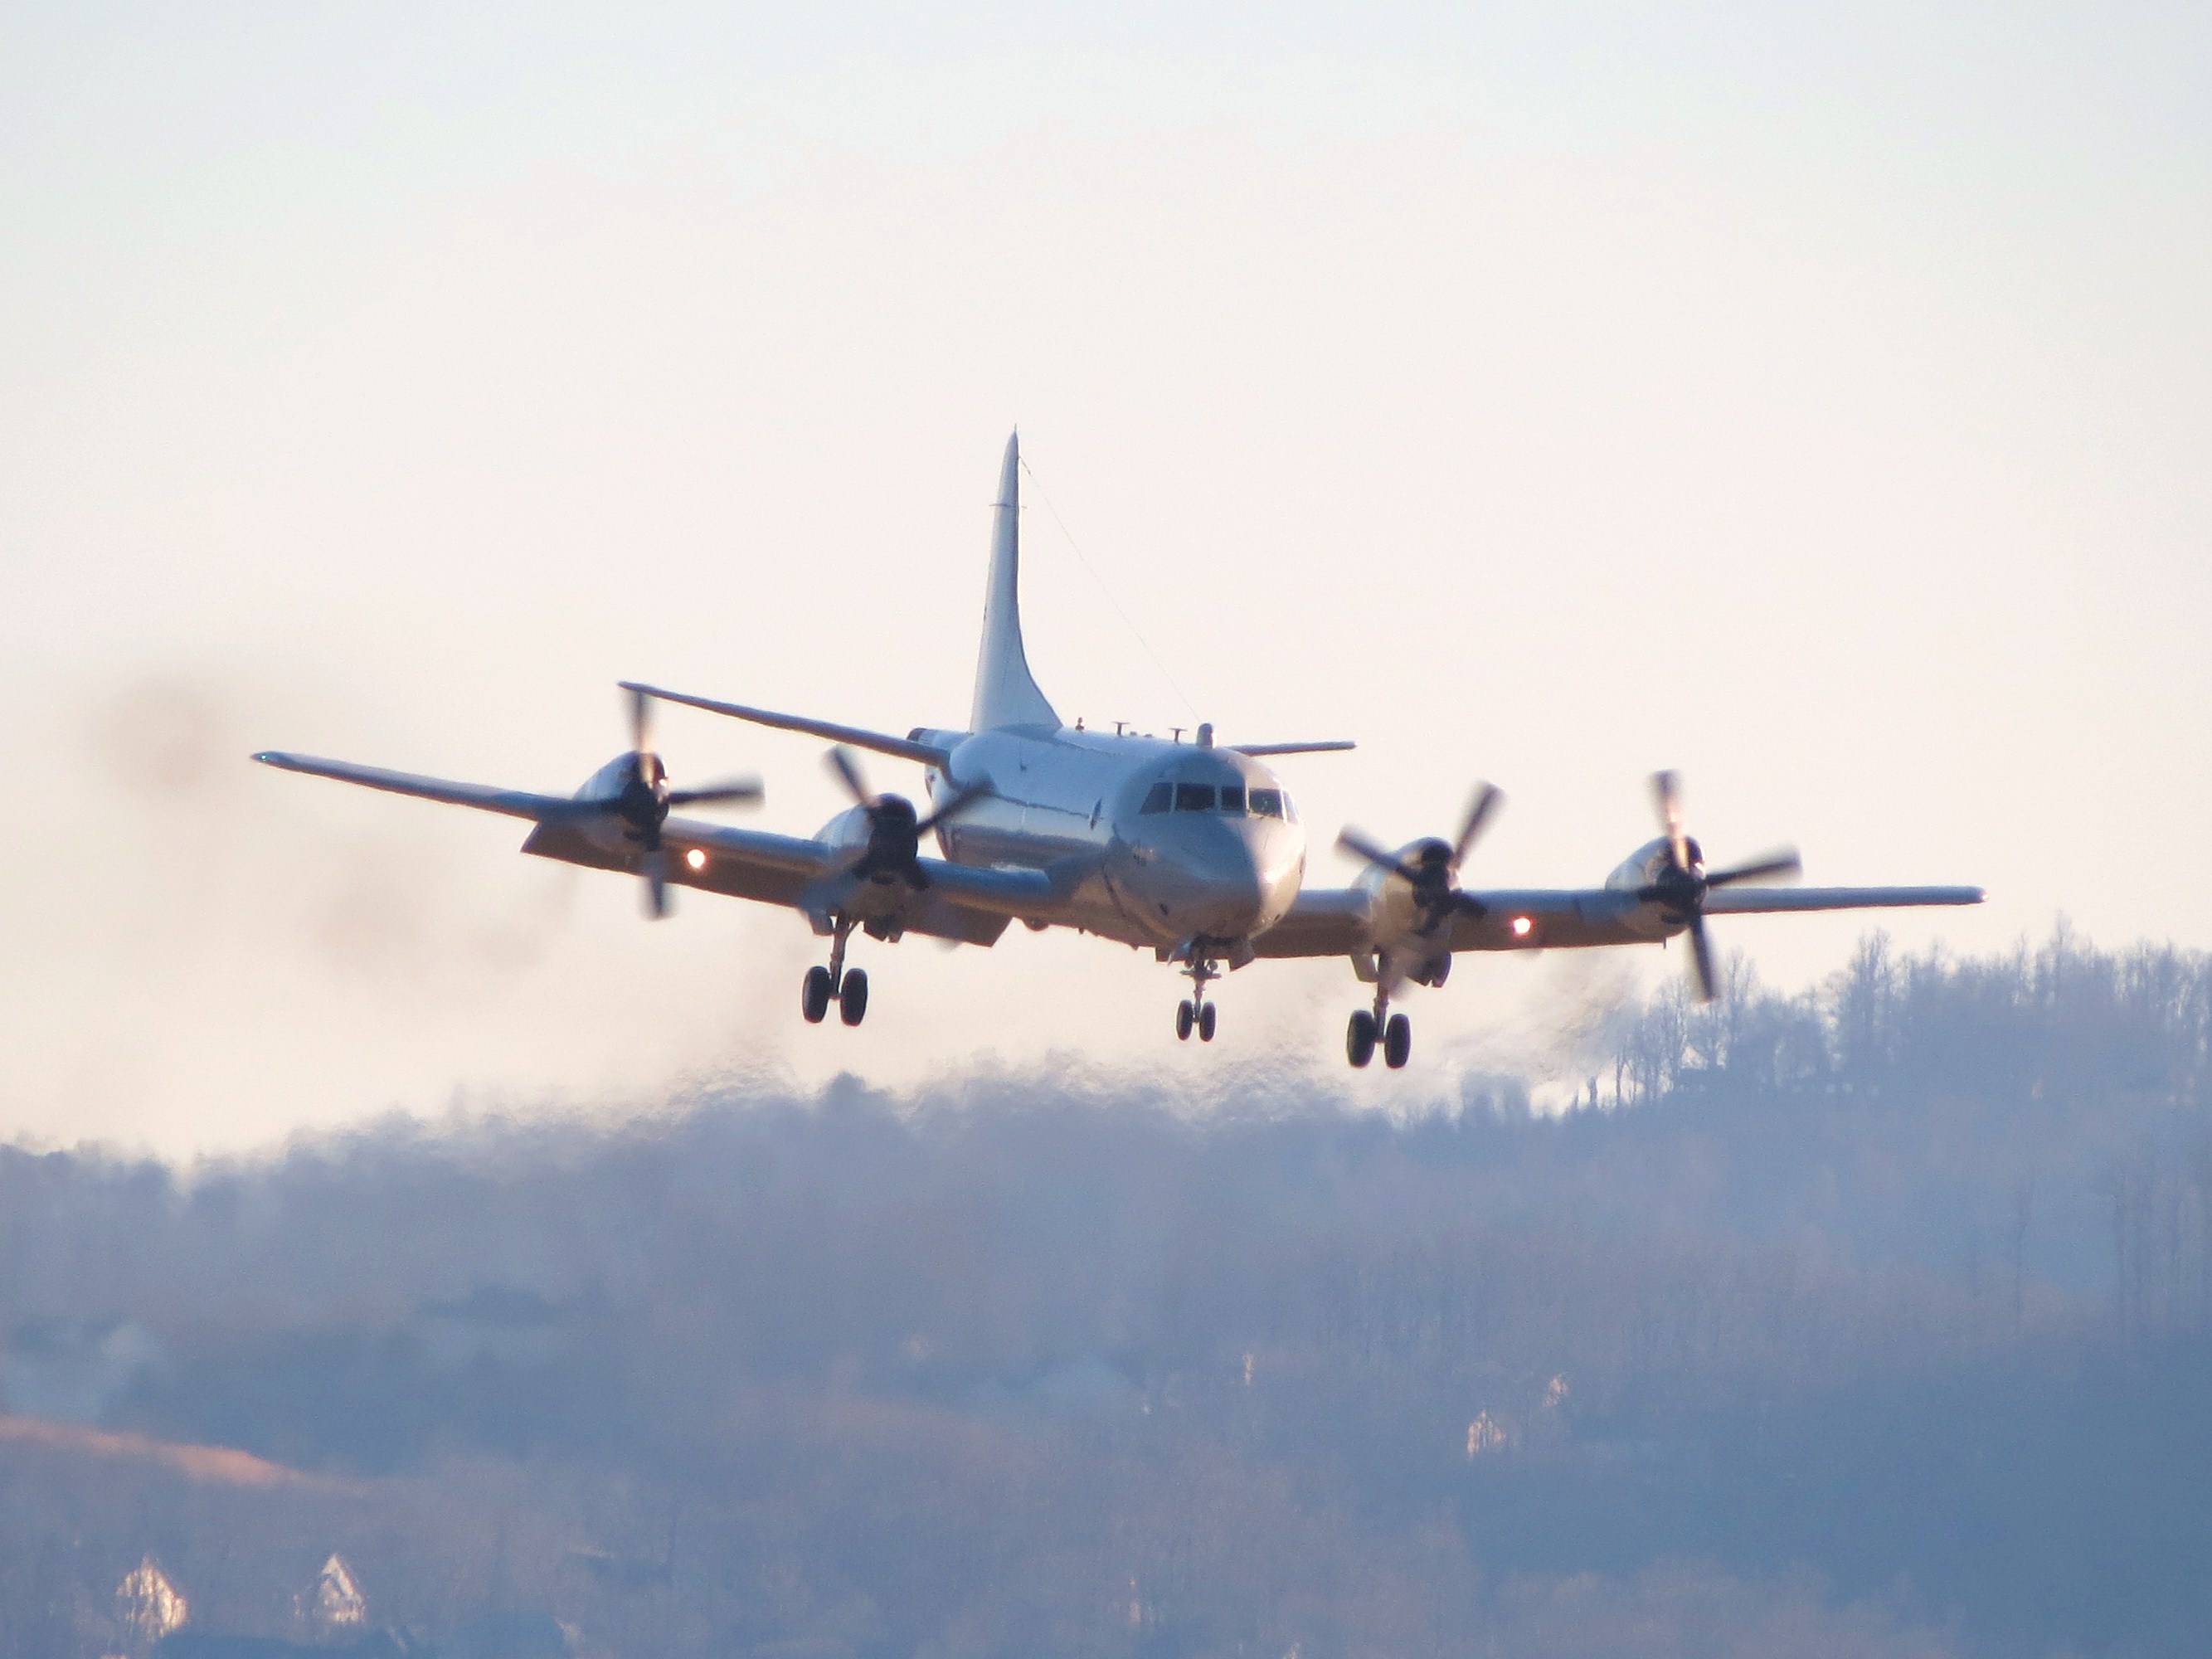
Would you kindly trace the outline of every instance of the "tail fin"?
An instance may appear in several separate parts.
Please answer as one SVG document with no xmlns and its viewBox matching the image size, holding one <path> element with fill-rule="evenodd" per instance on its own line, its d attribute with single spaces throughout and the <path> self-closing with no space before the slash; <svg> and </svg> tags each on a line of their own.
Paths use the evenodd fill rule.
<svg viewBox="0 0 2212 1659">
<path fill-rule="evenodd" d="M 1033 679 L 1025 658 L 1019 614 L 1018 432 L 1009 438 L 994 513 L 992 549 L 970 728 L 977 732 L 1013 726 L 1060 727 L 1059 717 Z"/>
</svg>

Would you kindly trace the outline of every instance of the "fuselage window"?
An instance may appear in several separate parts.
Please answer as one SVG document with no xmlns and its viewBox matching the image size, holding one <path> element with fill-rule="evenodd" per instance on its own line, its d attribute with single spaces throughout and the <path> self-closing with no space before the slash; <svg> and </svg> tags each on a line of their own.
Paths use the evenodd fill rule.
<svg viewBox="0 0 2212 1659">
<path fill-rule="evenodd" d="M 1221 786 L 1219 795 L 1220 810 L 1226 814 L 1243 815 L 1246 810 L 1245 788 L 1243 785 Z"/>
<path fill-rule="evenodd" d="M 1173 805 L 1174 787 L 1167 781 L 1160 781 L 1153 785 L 1141 805 L 1140 811 L 1146 815 L 1169 811 Z"/>
<path fill-rule="evenodd" d="M 1282 817 L 1285 814 L 1283 794 L 1279 790 L 1270 788 L 1252 788 L 1249 793 L 1249 810 L 1253 815 L 1268 817 Z"/>
<path fill-rule="evenodd" d="M 1207 811 L 1214 809 L 1216 799 L 1215 786 L 1202 784 L 1182 783 L 1175 787 L 1175 807 L 1177 811 Z"/>
</svg>

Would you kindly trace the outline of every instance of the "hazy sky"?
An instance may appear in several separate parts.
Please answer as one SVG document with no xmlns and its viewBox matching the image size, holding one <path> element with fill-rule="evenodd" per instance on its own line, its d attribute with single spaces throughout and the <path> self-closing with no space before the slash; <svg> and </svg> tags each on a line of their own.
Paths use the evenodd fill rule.
<svg viewBox="0 0 2212 1659">
<path fill-rule="evenodd" d="M 885 1079 L 1061 1053 L 1216 1078 L 1280 1054 L 1328 1059 L 1359 994 L 1345 965 L 1257 966 L 1224 985 L 1221 1042 L 1176 1048 L 1173 974 L 1115 946 L 1017 932 L 992 951 L 866 947 L 875 1000 L 861 1032 L 799 1025 L 797 981 L 817 948 L 794 917 L 700 896 L 648 928 L 631 884 L 515 857 L 516 824 L 250 768 L 265 745 L 564 791 L 622 746 L 615 679 L 629 675 L 897 730 L 965 713 L 997 454 L 1015 422 L 1046 495 L 1025 517 L 1031 661 L 1063 714 L 1259 738 L 1354 736 L 1358 754 L 1285 762 L 1316 842 L 1310 881 L 1351 873 L 1325 847 L 1347 818 L 1393 840 L 1449 827 L 1478 775 L 1510 794 L 1473 881 L 1593 881 L 1650 832 L 1645 775 L 1678 765 L 1715 858 L 1797 842 L 1815 881 L 1983 881 L 1989 907 L 1892 923 L 1900 940 L 1989 949 L 2070 916 L 2096 938 L 2212 944 L 2212 780 L 2201 757 L 2212 700 L 2212 23 L 2184 6 L 1256 8 L 904 9 L 66 5 L 0 11 L 0 689 L 5 689 L 0 1131 L 216 1147 L 386 1109 L 594 1099 L 731 1064 Z M 1587 999 L 1680 956 L 1463 962 L 1448 991 L 1416 999 L 1416 1066 L 1357 1083 L 1376 1100 L 1422 1097 L 1465 1067 L 1544 1056 Z M 679 775 L 761 769 L 768 827 L 809 830 L 837 805 L 815 744 L 680 711 L 663 726 Z M 1776 917 L 1717 927 L 1785 985 L 1834 968 L 1859 924 Z"/>
</svg>

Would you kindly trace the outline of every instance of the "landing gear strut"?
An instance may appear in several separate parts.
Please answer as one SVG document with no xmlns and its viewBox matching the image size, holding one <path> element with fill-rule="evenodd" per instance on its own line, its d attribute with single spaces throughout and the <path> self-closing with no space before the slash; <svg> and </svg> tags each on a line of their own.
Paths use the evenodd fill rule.
<svg viewBox="0 0 2212 1659">
<path fill-rule="evenodd" d="M 1205 1000 L 1206 985 L 1220 975 L 1220 970 L 1195 950 L 1184 973 L 1194 981 L 1194 995 L 1180 1003 L 1175 1018 L 1178 1041 L 1188 1041 L 1194 1029 L 1202 1042 L 1212 1042 L 1216 1032 L 1217 1006 Z"/>
<path fill-rule="evenodd" d="M 1401 1069 L 1410 1058 L 1411 1041 L 1410 1022 L 1405 1014 L 1389 1012 L 1388 993 L 1378 984 L 1373 1010 L 1357 1010 L 1350 1018 L 1346 1037 L 1346 1057 L 1355 1069 L 1368 1066 L 1380 1042 L 1387 1067 Z"/>
<path fill-rule="evenodd" d="M 868 979 L 865 969 L 844 968 L 845 948 L 854 923 L 840 916 L 834 923 L 830 960 L 827 967 L 817 965 L 806 971 L 802 988 L 802 1016 L 811 1024 L 823 1022 L 833 1000 L 837 1005 L 842 1023 L 849 1027 L 858 1027 L 865 1017 L 868 999 Z"/>
</svg>

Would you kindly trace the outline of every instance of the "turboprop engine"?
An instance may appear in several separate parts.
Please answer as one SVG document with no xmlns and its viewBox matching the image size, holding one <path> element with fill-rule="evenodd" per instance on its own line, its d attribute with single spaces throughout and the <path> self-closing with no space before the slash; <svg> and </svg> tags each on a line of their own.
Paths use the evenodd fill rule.
<svg viewBox="0 0 2212 1659">
<path fill-rule="evenodd" d="M 1392 853 L 1355 828 L 1346 827 L 1337 838 L 1339 849 L 1365 860 L 1370 868 L 1360 880 L 1374 894 L 1369 928 L 1385 986 L 1406 976 L 1431 986 L 1442 986 L 1450 969 L 1449 923 L 1455 915 L 1482 915 L 1486 907 L 1457 885 L 1460 866 L 1503 799 L 1502 792 L 1486 782 L 1476 788 L 1455 841 L 1425 837 Z"/>
<path fill-rule="evenodd" d="M 1795 849 L 1784 849 L 1750 862 L 1717 872 L 1707 870 L 1701 846 L 1685 830 L 1678 774 L 1668 769 L 1653 775 L 1654 800 L 1664 834 L 1632 854 L 1607 878 L 1609 890 L 1633 892 L 1640 902 L 1653 908 L 1664 932 L 1681 927 L 1689 936 L 1694 979 L 1701 999 L 1710 1002 L 1716 994 L 1716 976 L 1703 915 L 1708 893 L 1739 883 L 1798 873 L 1802 863 Z"/>
</svg>

